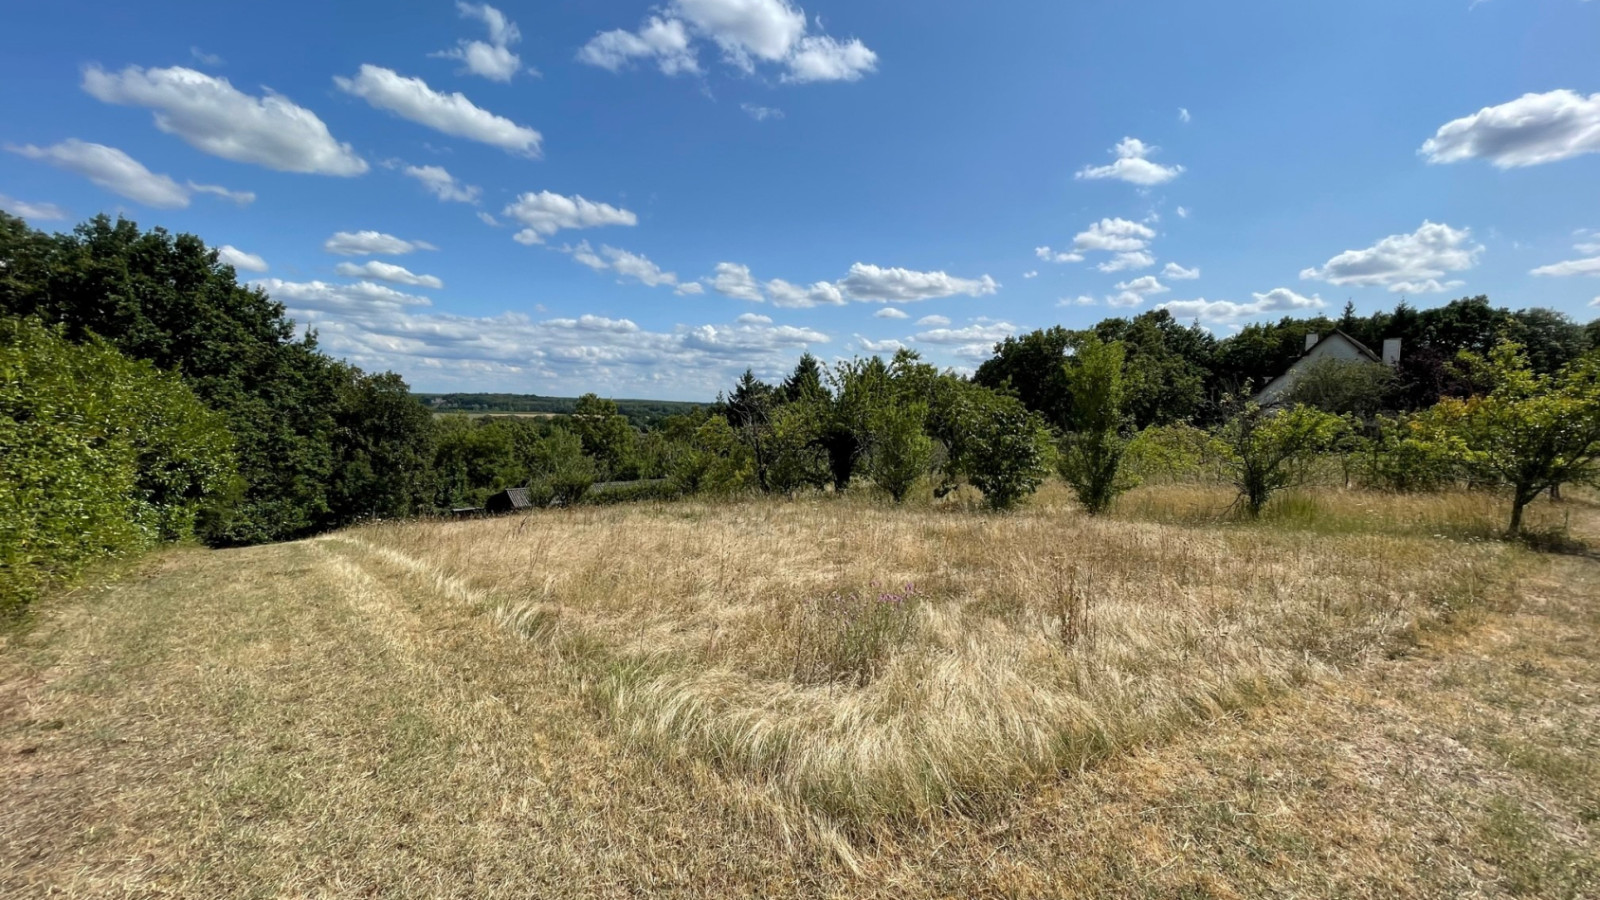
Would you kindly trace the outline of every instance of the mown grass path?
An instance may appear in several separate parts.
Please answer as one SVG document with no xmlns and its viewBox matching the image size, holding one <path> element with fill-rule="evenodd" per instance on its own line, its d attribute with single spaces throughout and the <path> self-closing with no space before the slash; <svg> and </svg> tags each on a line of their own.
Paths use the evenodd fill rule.
<svg viewBox="0 0 1600 900">
<path fill-rule="evenodd" d="M 993 820 L 937 819 L 847 847 L 795 826 L 747 785 L 693 765 L 670 768 L 623 744 L 570 681 L 570 668 L 494 622 L 482 599 L 438 585 L 360 542 L 334 539 L 224 552 L 172 551 L 118 582 L 47 603 L 36 625 L 0 648 L 0 897 L 1037 896 L 1600 897 L 1600 561 L 1546 556 L 1512 601 L 1462 632 L 1436 634 L 1412 652 L 1029 791 Z"/>
</svg>

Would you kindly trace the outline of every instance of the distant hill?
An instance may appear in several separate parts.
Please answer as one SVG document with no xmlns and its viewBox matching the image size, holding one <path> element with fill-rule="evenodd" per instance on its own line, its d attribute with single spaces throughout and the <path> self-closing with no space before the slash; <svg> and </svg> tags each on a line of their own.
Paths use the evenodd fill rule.
<svg viewBox="0 0 1600 900">
<path fill-rule="evenodd" d="M 577 398 L 546 397 L 535 395 L 491 393 L 413 393 L 418 400 L 436 413 L 458 413 L 478 415 L 521 414 L 565 415 L 572 413 Z M 629 399 L 616 399 L 616 403 L 620 413 L 629 419 L 635 426 L 648 427 L 668 416 L 688 413 L 705 404 L 691 402 Z"/>
</svg>

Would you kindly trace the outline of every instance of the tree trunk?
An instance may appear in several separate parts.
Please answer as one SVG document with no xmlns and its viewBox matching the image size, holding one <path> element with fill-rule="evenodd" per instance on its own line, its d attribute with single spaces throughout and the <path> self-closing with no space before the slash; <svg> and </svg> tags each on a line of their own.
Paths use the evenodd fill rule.
<svg viewBox="0 0 1600 900">
<path fill-rule="evenodd" d="M 1527 501 L 1519 490 L 1514 498 L 1514 502 L 1510 524 L 1508 530 L 1508 534 L 1513 537 L 1521 536 L 1523 515 Z"/>
<path fill-rule="evenodd" d="M 1561 484 L 1554 484 L 1549 490 L 1549 496 L 1551 501 L 1557 503 L 1562 502 L 1561 488 Z"/>
</svg>

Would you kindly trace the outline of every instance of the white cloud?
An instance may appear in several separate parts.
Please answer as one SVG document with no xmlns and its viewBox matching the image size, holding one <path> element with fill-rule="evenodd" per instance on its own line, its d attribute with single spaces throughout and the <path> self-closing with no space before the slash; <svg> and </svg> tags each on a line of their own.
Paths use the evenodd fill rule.
<svg viewBox="0 0 1600 900">
<path fill-rule="evenodd" d="M 651 287 L 665 285 L 677 288 L 679 294 L 696 294 L 704 290 L 697 284 L 681 285 L 675 273 L 665 271 L 644 256 L 603 244 L 597 254 L 586 241 L 582 241 L 575 247 L 563 247 L 562 251 L 571 253 L 575 260 L 597 271 L 614 271 L 619 277 L 619 281 L 633 280 Z"/>
<path fill-rule="evenodd" d="M 547 191 L 524 193 L 503 209 L 503 214 L 526 226 L 513 237 L 518 242 L 529 245 L 541 243 L 548 237 L 564 229 L 582 229 L 610 226 L 633 226 L 637 224 L 637 216 L 633 212 L 604 203 L 596 203 L 576 195 L 568 197 Z"/>
<path fill-rule="evenodd" d="M 1144 224 L 1120 218 L 1106 218 L 1092 224 L 1087 230 L 1074 237 L 1074 251 L 1101 251 L 1123 253 L 1143 250 L 1156 235 L 1155 231 Z"/>
<path fill-rule="evenodd" d="M 810 308 L 830 305 L 834 306 L 843 305 L 847 302 L 843 292 L 838 285 L 830 282 L 816 282 L 808 287 L 792 284 L 782 279 L 773 279 L 766 283 L 765 288 L 775 306 L 789 308 Z"/>
<path fill-rule="evenodd" d="M 753 73 L 758 62 L 782 67 L 782 82 L 854 81 L 876 70 L 877 55 L 858 39 L 839 40 L 825 34 L 809 34 L 806 14 L 785 0 L 672 0 L 634 32 L 620 29 L 599 33 L 579 51 L 578 60 L 615 72 L 636 60 L 653 60 L 666 75 L 699 73 L 695 38 L 708 40 L 717 45 L 725 61 L 745 73 Z"/>
<path fill-rule="evenodd" d="M 336 142 L 323 122 L 313 112 L 268 89 L 263 97 L 253 97 L 234 88 L 227 80 L 182 67 L 146 70 L 133 65 L 114 75 L 92 65 L 84 71 L 82 89 L 103 102 L 154 109 L 156 126 L 202 151 L 229 160 L 255 164 L 279 171 L 353 177 L 367 171 L 368 165 L 347 144 Z"/>
<path fill-rule="evenodd" d="M 487 4 L 473 4 L 458 1 L 456 5 L 462 17 L 480 20 L 489 32 L 489 41 L 461 40 L 454 49 L 432 54 L 436 57 L 456 59 L 464 63 L 466 71 L 494 81 L 509 82 L 521 68 L 521 59 L 509 47 L 521 40 L 520 30 L 501 11 Z"/>
<path fill-rule="evenodd" d="M 1556 90 L 1541 94 L 1530 93 L 1498 106 L 1486 107 L 1474 114 L 1446 123 L 1420 148 L 1419 153 L 1431 164 L 1451 163 L 1471 159 L 1485 159 L 1501 170 L 1560 161 L 1588 153 L 1600 152 L 1600 92 L 1587 97 L 1570 90 Z"/>
<path fill-rule="evenodd" d="M 681 296 L 696 295 L 696 296 L 704 294 L 704 286 L 697 282 L 680 282 L 675 289 L 675 293 Z"/>
<path fill-rule="evenodd" d="M 617 73 L 632 60 L 649 59 L 666 75 L 695 74 L 701 72 L 696 53 L 691 47 L 688 33 L 683 21 L 650 17 L 637 33 L 619 29 L 598 34 L 577 53 L 580 61 Z"/>
<path fill-rule="evenodd" d="M 444 168 L 437 166 L 408 166 L 403 169 L 404 174 L 417 180 L 441 201 L 448 202 L 459 202 L 475 204 L 481 195 L 481 188 L 465 184 L 454 177 Z"/>
<path fill-rule="evenodd" d="M 1096 305 L 1098 301 L 1094 297 L 1087 295 L 1081 295 L 1075 298 L 1063 298 L 1059 299 L 1056 305 L 1059 307 L 1082 306 L 1091 306 Z"/>
<path fill-rule="evenodd" d="M 1107 305 L 1114 307 L 1124 308 L 1137 306 L 1143 303 L 1145 299 L 1143 295 L 1130 291 L 1123 291 L 1120 293 L 1106 298 Z"/>
<path fill-rule="evenodd" d="M 885 307 L 872 314 L 876 318 L 901 320 L 909 318 L 909 315 L 902 310 L 895 307 Z"/>
<path fill-rule="evenodd" d="M 131 200 L 156 208 L 184 208 L 190 203 L 190 191 L 166 175 L 154 173 L 120 150 L 99 144 L 70 139 L 43 149 L 33 145 L 7 146 L 8 150 L 28 158 L 43 161 L 86 178 L 98 186 Z"/>
<path fill-rule="evenodd" d="M 771 324 L 773 321 L 771 317 L 753 313 L 746 313 L 737 317 L 735 321 L 739 324 Z"/>
<path fill-rule="evenodd" d="M 1540 267 L 1532 270 L 1530 274 L 1537 276 L 1552 276 L 1559 277 L 1577 275 L 1600 276 L 1600 256 L 1590 258 L 1570 260 Z"/>
<path fill-rule="evenodd" d="M 499 227 L 500 223 L 493 215 L 485 211 L 478 211 L 476 216 L 487 225 L 494 227 Z"/>
<path fill-rule="evenodd" d="M 233 202 L 241 206 L 247 205 L 255 201 L 257 194 L 247 191 L 234 191 L 221 186 L 200 184 L 191 181 L 186 184 L 192 192 L 213 195 Z"/>
<path fill-rule="evenodd" d="M 726 296 L 753 302 L 763 302 L 765 298 L 758 283 L 752 275 L 748 266 L 729 262 L 717 263 L 714 276 L 706 280 L 713 289 Z"/>
<path fill-rule="evenodd" d="M 1076 173 L 1076 178 L 1093 180 L 1114 179 L 1145 187 L 1166 183 L 1178 177 L 1185 170 L 1182 165 L 1164 166 L 1150 161 L 1147 157 L 1158 149 L 1135 138 L 1127 137 L 1117 144 L 1113 151 L 1117 158 L 1111 165 L 1085 167 Z"/>
<path fill-rule="evenodd" d="M 191 57 L 197 62 L 203 65 L 215 67 L 220 66 L 224 63 L 223 58 L 218 55 L 205 52 L 197 46 L 191 46 L 190 51 Z"/>
<path fill-rule="evenodd" d="M 1180 218 L 1187 219 L 1190 215 L 1190 211 L 1186 208 L 1182 206 L 1176 207 L 1176 213 Z"/>
<path fill-rule="evenodd" d="M 392 70 L 364 63 L 354 79 L 336 76 L 334 81 L 341 90 L 363 99 L 370 105 L 446 134 L 479 142 L 527 157 L 539 157 L 542 137 L 537 130 L 523 126 L 479 108 L 459 92 L 446 94 L 434 91 L 421 79 L 402 76 Z"/>
<path fill-rule="evenodd" d="M 855 81 L 876 70 L 877 55 L 856 38 L 843 43 L 829 36 L 812 36 L 801 39 L 785 62 L 789 71 L 781 77 L 784 82 L 805 83 L 821 81 Z"/>
<path fill-rule="evenodd" d="M 1600 240 L 1596 240 L 1597 232 L 1580 230 L 1577 233 L 1578 241 L 1574 246 L 1579 253 L 1597 254 L 1588 258 L 1573 259 L 1539 267 L 1532 270 L 1530 274 L 1536 276 L 1563 277 L 1577 275 L 1600 276 Z"/>
<path fill-rule="evenodd" d="M 1036 256 L 1043 261 L 1058 263 L 1070 263 L 1081 262 L 1085 259 L 1081 253 L 1066 251 L 1055 251 L 1047 246 L 1040 246 L 1035 249 Z"/>
<path fill-rule="evenodd" d="M 917 333 L 912 337 L 916 342 L 939 345 L 992 344 L 1016 333 L 1018 327 L 1008 322 L 995 322 L 981 321 L 959 329 L 945 328 L 937 328 Z"/>
<path fill-rule="evenodd" d="M 1171 280 L 1191 280 L 1198 279 L 1201 273 L 1198 267 L 1192 268 L 1186 268 L 1174 262 L 1168 262 L 1163 271 L 1163 276 Z"/>
<path fill-rule="evenodd" d="M 1178 115 L 1179 121 L 1183 123 L 1188 123 L 1192 121 L 1192 117 L 1190 111 L 1186 108 L 1179 108 Z"/>
<path fill-rule="evenodd" d="M 1144 251 L 1118 253 L 1112 260 L 1098 264 L 1097 269 L 1102 272 L 1109 273 L 1147 268 L 1155 264 L 1155 259 L 1152 255 Z"/>
<path fill-rule="evenodd" d="M 396 311 L 411 307 L 420 307 L 432 305 L 428 298 L 404 293 L 385 286 L 366 281 L 350 284 L 331 284 L 318 280 L 297 283 L 270 278 L 251 282 L 263 289 L 275 300 L 293 309 L 329 312 Z"/>
<path fill-rule="evenodd" d="M 855 336 L 858 347 L 868 353 L 893 353 L 905 348 L 905 344 L 897 339 L 873 340 L 858 334 Z"/>
<path fill-rule="evenodd" d="M 1598 296 L 1587 305 L 1593 307 L 1600 307 L 1600 296 Z"/>
<path fill-rule="evenodd" d="M 750 103 L 741 103 L 741 109 L 758 122 L 770 119 L 784 119 L 784 112 L 780 109 L 762 106 Z"/>
<path fill-rule="evenodd" d="M 1024 272 L 1022 276 L 1025 280 L 1030 280 L 1037 277 L 1039 274 L 1037 270 L 1029 270 L 1031 271 Z"/>
<path fill-rule="evenodd" d="M 1439 291 L 1458 286 L 1460 282 L 1441 283 L 1437 280 L 1452 272 L 1463 271 L 1474 267 L 1484 248 L 1472 242 L 1470 229 L 1454 229 L 1447 225 L 1426 221 L 1415 233 L 1388 236 L 1370 248 L 1346 251 L 1332 258 L 1324 266 L 1308 268 L 1299 273 L 1302 279 L 1323 281 L 1340 286 L 1384 286 L 1393 292 L 1417 293 Z"/>
<path fill-rule="evenodd" d="M 1238 303 L 1227 301 L 1209 301 L 1202 299 L 1167 302 L 1156 307 L 1169 311 L 1174 317 L 1182 319 L 1197 319 L 1207 322 L 1228 322 L 1270 313 L 1300 312 L 1325 308 L 1326 304 L 1317 294 L 1307 298 L 1287 288 L 1278 288 L 1264 293 L 1253 293 L 1254 301 L 1250 303 Z"/>
<path fill-rule="evenodd" d="M 268 264 L 261 256 L 242 251 L 230 245 L 224 245 L 217 248 L 218 262 L 224 264 L 232 266 L 236 270 L 260 273 L 268 270 Z"/>
<path fill-rule="evenodd" d="M 432 245 L 422 241 L 409 241 L 381 232 L 367 230 L 358 232 L 339 232 L 330 237 L 324 244 L 324 250 L 330 253 L 353 256 L 378 254 L 385 255 L 402 255 L 418 250 L 432 250 L 437 249 Z"/>
<path fill-rule="evenodd" d="M 975 279 L 953 277 L 942 271 L 922 272 L 893 267 L 887 268 L 857 262 L 853 264 L 846 277 L 838 283 L 840 288 L 856 300 L 883 302 L 907 302 L 952 296 L 960 294 L 973 297 L 993 295 L 1000 286 L 988 274 Z"/>
<path fill-rule="evenodd" d="M 414 274 L 402 266 L 373 260 L 359 265 L 348 262 L 340 263 L 335 270 L 340 276 L 355 278 L 371 278 L 402 285 L 440 289 L 444 286 L 442 281 L 435 276 Z"/>
<path fill-rule="evenodd" d="M 919 319 L 915 324 L 919 327 L 939 327 L 951 325 L 951 320 L 947 317 L 940 315 L 928 315 Z"/>
<path fill-rule="evenodd" d="M 1120 291 L 1127 291 L 1139 295 L 1146 296 L 1168 292 L 1169 288 L 1159 282 L 1156 277 L 1147 275 L 1125 282 L 1118 283 L 1115 287 Z"/>
<path fill-rule="evenodd" d="M 44 221 L 60 220 L 68 217 L 67 212 L 55 204 L 47 203 L 32 203 L 0 194 L 0 208 L 15 215 L 25 219 Z"/>
</svg>

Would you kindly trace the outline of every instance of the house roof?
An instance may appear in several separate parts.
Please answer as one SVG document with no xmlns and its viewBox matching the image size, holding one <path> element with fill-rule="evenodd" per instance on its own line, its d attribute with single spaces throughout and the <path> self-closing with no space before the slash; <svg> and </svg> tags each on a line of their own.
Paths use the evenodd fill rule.
<svg viewBox="0 0 1600 900">
<path fill-rule="evenodd" d="M 1334 329 L 1332 332 L 1318 340 L 1316 344 L 1306 350 L 1280 374 L 1265 384 L 1254 394 L 1258 398 L 1266 394 L 1281 381 L 1286 378 L 1308 358 L 1328 341 L 1338 339 L 1345 341 L 1370 362 L 1382 363 L 1381 357 L 1369 348 L 1340 329 Z"/>
</svg>

